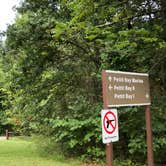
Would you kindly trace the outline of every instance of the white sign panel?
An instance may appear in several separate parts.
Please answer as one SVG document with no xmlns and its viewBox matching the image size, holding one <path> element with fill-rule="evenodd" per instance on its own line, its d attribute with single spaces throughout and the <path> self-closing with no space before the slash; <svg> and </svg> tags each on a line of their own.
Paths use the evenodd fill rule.
<svg viewBox="0 0 166 166">
<path fill-rule="evenodd" d="M 118 141 L 119 139 L 118 126 L 118 122 L 117 109 L 106 109 L 101 111 L 101 115 L 102 131 L 102 140 L 104 144 L 105 144 Z"/>
</svg>

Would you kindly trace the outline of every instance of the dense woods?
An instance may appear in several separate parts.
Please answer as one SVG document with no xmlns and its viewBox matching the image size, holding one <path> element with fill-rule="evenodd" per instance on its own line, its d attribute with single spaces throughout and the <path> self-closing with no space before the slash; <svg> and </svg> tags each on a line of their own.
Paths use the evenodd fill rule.
<svg viewBox="0 0 166 166">
<path fill-rule="evenodd" d="M 154 157 L 156 163 L 164 164 L 166 153 L 166 118 L 165 114 L 166 106 L 166 19 L 166 0 L 97 0 L 24 0 L 17 9 L 18 13 L 14 24 L 10 25 L 5 33 L 6 37 L 5 42 L 1 40 L 0 48 L 0 132 L 3 133 L 6 127 L 25 135 L 41 135 L 52 142 L 51 146 L 59 147 L 63 151 L 65 155 L 80 156 L 92 159 L 104 159 L 105 153 L 105 148 L 101 140 L 101 132 L 100 113 L 102 108 L 101 71 L 107 69 L 114 70 L 149 73 L 150 79 L 152 107 L 151 105 L 152 118 Z M 126 107 L 122 108 L 118 108 L 120 140 L 114 144 L 114 158 L 121 160 L 129 159 L 130 161 L 146 163 L 146 142 L 144 111 L 144 107 Z M 1 36 L 5 35 L 1 32 Z M 38 143 L 42 143 L 42 139 Z"/>
</svg>

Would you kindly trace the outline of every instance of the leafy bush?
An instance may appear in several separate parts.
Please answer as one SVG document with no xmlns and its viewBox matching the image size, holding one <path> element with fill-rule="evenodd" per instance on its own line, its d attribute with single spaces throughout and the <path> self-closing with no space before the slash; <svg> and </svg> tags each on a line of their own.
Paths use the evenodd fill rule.
<svg viewBox="0 0 166 166">
<path fill-rule="evenodd" d="M 52 138 L 40 135 L 33 135 L 32 138 L 31 142 L 32 140 L 35 144 L 36 149 L 36 153 L 37 151 L 39 155 L 43 157 L 52 157 L 53 159 L 60 160 L 58 161 L 64 160 L 64 156 L 59 146 L 55 141 L 54 138 Z"/>
<path fill-rule="evenodd" d="M 165 107 L 166 85 L 166 58 L 165 53 L 166 47 L 165 32 L 165 1 L 137 1 L 107 1 L 77 0 L 73 1 L 35 0 L 25 0 L 18 10 L 20 17 L 17 17 L 15 23 L 8 27 L 4 53 L 1 53 L 2 64 L 5 75 L 4 83 L 11 95 L 12 102 L 9 109 L 17 128 L 21 129 L 24 133 L 34 133 L 51 139 L 48 141 L 48 148 L 46 141 L 41 142 L 41 147 L 46 148 L 46 153 L 51 153 L 53 146 L 50 140 L 53 140 L 61 149 L 67 155 L 82 155 L 91 158 L 104 158 L 104 146 L 101 141 L 101 133 L 100 112 L 102 108 L 102 98 L 101 71 L 106 69 L 139 72 L 145 72 L 150 74 L 150 79 L 152 102 L 152 113 L 155 155 L 160 162 L 164 160 L 166 141 L 164 137 L 165 131 Z M 120 141 L 114 144 L 114 153 L 116 157 L 135 159 L 145 163 L 146 157 L 146 141 L 144 107 L 131 107 L 118 109 L 119 115 Z M 126 164 L 133 164 L 130 160 L 126 160 Z M 5 108 L 0 114 L 5 112 L 7 108 Z M 159 154 L 162 152 L 163 156 Z"/>
</svg>

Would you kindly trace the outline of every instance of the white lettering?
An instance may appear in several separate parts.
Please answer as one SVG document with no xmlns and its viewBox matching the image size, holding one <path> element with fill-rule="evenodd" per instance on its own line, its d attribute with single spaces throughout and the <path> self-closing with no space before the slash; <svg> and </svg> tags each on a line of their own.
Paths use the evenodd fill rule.
<svg viewBox="0 0 166 166">
<path fill-rule="evenodd" d="M 125 98 L 128 99 L 133 100 L 135 98 L 135 94 L 130 95 L 132 94 L 125 94 Z"/>
<path fill-rule="evenodd" d="M 128 91 L 132 91 L 132 87 L 126 86 L 125 85 L 125 90 Z"/>
<path fill-rule="evenodd" d="M 133 81 L 129 78 L 126 78 L 125 76 L 125 82 L 127 83 L 131 83 Z"/>
<path fill-rule="evenodd" d="M 140 79 L 138 79 L 132 78 L 132 83 L 142 83 L 140 84 L 144 83 L 144 81 Z"/>
<path fill-rule="evenodd" d="M 113 77 L 113 80 L 116 82 L 124 82 L 124 78 L 122 77 Z"/>
<path fill-rule="evenodd" d="M 122 91 L 121 90 L 123 91 L 124 90 L 124 86 L 118 86 L 114 85 L 114 90 Z"/>
<path fill-rule="evenodd" d="M 114 98 L 117 99 L 124 99 L 125 98 L 125 94 L 114 94 Z"/>
</svg>

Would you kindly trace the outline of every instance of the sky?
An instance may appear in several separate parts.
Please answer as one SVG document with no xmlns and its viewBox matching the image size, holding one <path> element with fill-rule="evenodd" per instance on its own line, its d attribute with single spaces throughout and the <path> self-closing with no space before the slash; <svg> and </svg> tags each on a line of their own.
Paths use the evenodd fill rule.
<svg viewBox="0 0 166 166">
<path fill-rule="evenodd" d="M 8 24 L 10 24 L 14 22 L 14 20 L 16 13 L 13 9 L 13 6 L 16 6 L 14 5 L 18 6 L 20 1 L 21 0 L 0 0 L 0 31 L 5 31 L 6 29 Z"/>
</svg>

